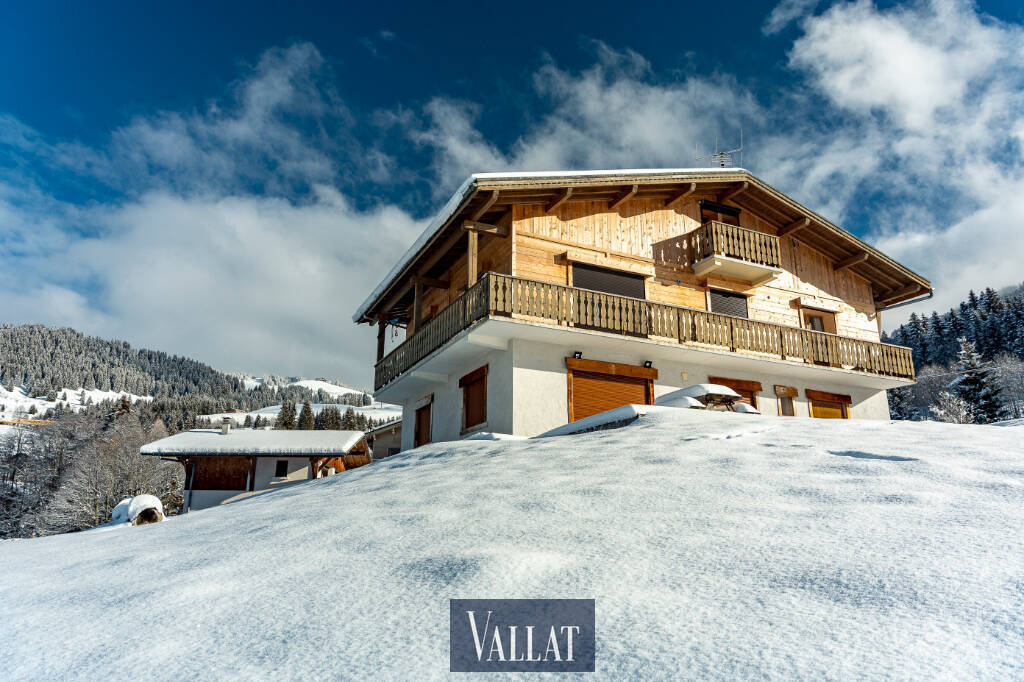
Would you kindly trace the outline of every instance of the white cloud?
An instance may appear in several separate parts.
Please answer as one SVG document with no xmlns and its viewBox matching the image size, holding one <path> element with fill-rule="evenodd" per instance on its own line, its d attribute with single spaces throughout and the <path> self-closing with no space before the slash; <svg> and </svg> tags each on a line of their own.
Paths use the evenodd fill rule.
<svg viewBox="0 0 1024 682">
<path fill-rule="evenodd" d="M 766 19 L 761 30 L 767 35 L 772 35 L 781 31 L 794 21 L 809 14 L 819 4 L 819 0 L 782 0 L 772 11 Z"/>
<path fill-rule="evenodd" d="M 268 51 L 232 91 L 232 97 L 192 113 L 163 112 L 137 119 L 113 133 L 109 147 L 94 150 L 48 140 L 11 118 L 0 121 L 0 143 L 24 161 L 0 176 L 0 293 L 4 321 L 35 321 L 73 326 L 84 331 L 195 357 L 223 369 L 331 376 L 368 386 L 374 335 L 349 323 L 351 311 L 378 281 L 381 267 L 405 249 L 423 226 L 404 211 L 386 204 L 359 210 L 337 187 L 355 167 L 363 177 L 382 172 L 391 160 L 374 150 L 358 147 L 347 133 L 352 117 L 323 80 L 321 57 L 311 45 Z M 79 205 L 47 194 L 21 169 L 46 165 L 99 178 L 125 193 L 116 202 Z M 324 140 L 340 130 L 343 140 Z"/>
<path fill-rule="evenodd" d="M 269 50 L 232 88 L 230 96 L 192 112 L 159 112 L 133 119 L 100 148 L 51 141 L 14 119 L 0 116 L 0 147 L 12 161 L 0 169 L 0 303 L 4 320 L 69 324 L 85 331 L 196 357 L 225 369 L 333 376 L 366 385 L 370 379 L 373 333 L 348 322 L 351 312 L 423 226 L 419 218 L 386 202 L 355 201 L 354 177 L 364 184 L 389 181 L 384 197 L 421 192 L 423 177 L 372 144 L 332 84 L 334 75 L 312 45 Z M 969 289 L 1020 282 L 1024 241 L 1024 43 L 1021 27 L 997 23 L 962 2 L 938 1 L 882 10 L 865 3 L 841 4 L 799 22 L 803 33 L 790 50 L 793 86 L 760 99 L 728 74 L 659 74 L 640 54 L 594 42 L 592 66 L 575 72 L 549 61 L 534 74 L 535 101 L 524 112 L 520 133 L 506 146 L 488 140 L 489 104 L 439 97 L 377 116 L 377 123 L 403 131 L 429 159 L 429 189 L 435 204 L 472 171 L 694 165 L 694 150 L 745 131 L 745 165 L 776 186 L 837 221 L 867 220 L 870 241 L 935 281 L 938 295 L 921 309 L 953 305 Z M 119 194 L 115 202 L 83 203 L 47 190 L 46 169 L 74 171 L 77 183 L 102 182 Z M 788 2 L 780 13 L 809 13 L 811 3 Z M 891 324 L 910 312 L 885 316 Z"/>
</svg>

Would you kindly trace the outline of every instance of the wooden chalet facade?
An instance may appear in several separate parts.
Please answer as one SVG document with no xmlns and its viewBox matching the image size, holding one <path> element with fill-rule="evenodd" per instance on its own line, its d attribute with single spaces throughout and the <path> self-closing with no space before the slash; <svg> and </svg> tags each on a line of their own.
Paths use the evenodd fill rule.
<svg viewBox="0 0 1024 682">
<path fill-rule="evenodd" d="M 185 469 L 184 512 L 214 506 L 246 497 L 252 494 L 338 473 L 371 463 L 372 458 L 363 431 L 317 431 L 233 429 L 226 424 L 222 429 L 197 429 L 179 433 L 143 446 L 140 453 L 180 462 Z"/>
<path fill-rule="evenodd" d="M 423 235 L 358 310 L 353 320 L 378 326 L 375 396 L 404 406 L 403 448 L 484 429 L 531 436 L 611 405 L 653 401 L 654 396 L 714 377 L 744 391 L 762 414 L 888 418 L 884 390 L 913 382 L 911 350 L 880 342 L 881 312 L 888 306 L 931 294 L 930 282 L 742 169 L 716 169 L 480 174 L 470 177 Z M 387 326 L 404 327 L 405 341 L 385 353 Z"/>
</svg>

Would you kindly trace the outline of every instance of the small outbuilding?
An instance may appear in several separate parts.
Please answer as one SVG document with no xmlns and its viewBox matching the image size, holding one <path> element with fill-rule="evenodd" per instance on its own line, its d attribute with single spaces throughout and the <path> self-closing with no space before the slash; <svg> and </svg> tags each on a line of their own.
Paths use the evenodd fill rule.
<svg viewBox="0 0 1024 682">
<path fill-rule="evenodd" d="M 185 467 L 185 484 L 183 512 L 214 506 L 246 497 L 255 493 L 334 474 L 370 463 L 371 457 L 363 431 L 309 430 L 270 430 L 236 429 L 226 426 L 221 429 L 197 429 L 184 432 L 144 445 L 140 454 L 178 461 Z"/>
<path fill-rule="evenodd" d="M 375 459 L 379 459 L 396 454 L 401 450 L 402 420 L 388 422 L 371 429 L 366 432 L 367 441 Z"/>
</svg>

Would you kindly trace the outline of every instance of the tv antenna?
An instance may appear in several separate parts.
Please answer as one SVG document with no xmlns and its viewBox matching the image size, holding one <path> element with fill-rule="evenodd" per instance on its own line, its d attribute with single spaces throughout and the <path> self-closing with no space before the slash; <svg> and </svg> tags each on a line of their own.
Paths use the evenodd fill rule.
<svg viewBox="0 0 1024 682">
<path fill-rule="evenodd" d="M 733 149 L 723 151 L 719 151 L 718 146 L 719 144 L 718 137 L 715 138 L 715 152 L 700 157 L 695 143 L 695 161 L 701 161 L 707 159 L 711 159 L 712 165 L 724 168 L 733 167 L 732 159 L 734 154 L 739 154 L 739 166 L 742 167 L 743 137 L 742 128 L 740 130 L 740 143 L 738 147 Z"/>
</svg>

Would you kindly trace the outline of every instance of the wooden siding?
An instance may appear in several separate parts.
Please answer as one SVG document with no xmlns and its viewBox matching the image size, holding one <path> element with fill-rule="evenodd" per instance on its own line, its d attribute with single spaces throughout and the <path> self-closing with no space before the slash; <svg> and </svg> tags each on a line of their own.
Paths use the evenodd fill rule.
<svg viewBox="0 0 1024 682">
<path fill-rule="evenodd" d="M 847 269 L 835 272 L 830 258 L 789 236 L 778 239 L 778 255 L 783 273 L 767 283 L 753 287 L 747 282 L 712 276 L 705 282 L 699 280 L 688 266 L 679 264 L 680 254 L 671 252 L 688 242 L 679 238 L 700 228 L 697 200 L 702 197 L 695 195 L 667 209 L 656 199 L 639 199 L 623 202 L 615 211 L 609 211 L 605 201 L 566 202 L 548 216 L 541 205 L 525 204 L 513 206 L 513 246 L 511 274 L 554 284 L 571 284 L 571 261 L 564 256 L 570 249 L 591 254 L 590 263 L 634 271 L 641 265 L 653 266 L 653 275 L 647 279 L 647 298 L 652 301 L 705 310 L 707 286 L 743 293 L 749 297 L 750 319 L 790 326 L 801 326 L 800 303 L 836 311 L 837 334 L 876 342 L 880 337 L 870 283 Z M 746 210 L 740 216 L 740 227 L 776 236 L 777 227 Z"/>
</svg>

